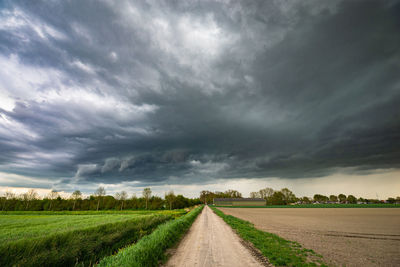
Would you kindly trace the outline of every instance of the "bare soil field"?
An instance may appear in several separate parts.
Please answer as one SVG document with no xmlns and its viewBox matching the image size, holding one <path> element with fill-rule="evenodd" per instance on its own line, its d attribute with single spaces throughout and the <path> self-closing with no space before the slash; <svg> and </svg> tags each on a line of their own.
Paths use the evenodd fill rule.
<svg viewBox="0 0 400 267">
<path fill-rule="evenodd" d="M 256 228 L 278 235 L 286 239 L 299 242 L 303 247 L 311 249 L 324 256 L 324 261 L 335 266 L 400 266 L 400 209 L 392 208 L 325 208 L 298 208 L 294 209 L 282 208 L 219 208 L 224 213 L 252 222 Z"/>
</svg>

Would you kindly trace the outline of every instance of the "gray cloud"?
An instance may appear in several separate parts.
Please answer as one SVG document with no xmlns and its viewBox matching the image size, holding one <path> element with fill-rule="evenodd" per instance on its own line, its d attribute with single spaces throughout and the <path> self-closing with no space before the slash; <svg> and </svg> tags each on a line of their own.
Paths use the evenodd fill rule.
<svg viewBox="0 0 400 267">
<path fill-rule="evenodd" d="M 215 178 L 270 177 L 292 178 L 326 176 L 341 168 L 348 168 L 361 173 L 369 170 L 399 167 L 400 135 L 400 93 L 398 73 L 400 58 L 400 5 L 398 1 L 261 1 L 257 2 L 181 1 L 117 2 L 63 1 L 48 3 L 9 1 L 2 4 L 0 16 L 0 171 L 58 180 L 61 184 L 94 182 L 111 184 L 127 181 L 138 181 L 144 184 L 162 184 L 172 180 L 184 183 L 203 183 Z"/>
</svg>

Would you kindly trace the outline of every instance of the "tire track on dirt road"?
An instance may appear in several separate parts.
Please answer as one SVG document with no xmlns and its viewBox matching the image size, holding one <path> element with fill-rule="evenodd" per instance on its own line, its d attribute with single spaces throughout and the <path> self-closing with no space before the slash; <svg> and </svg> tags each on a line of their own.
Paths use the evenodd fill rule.
<svg viewBox="0 0 400 267">
<path fill-rule="evenodd" d="M 265 265 L 256 259 L 249 250 L 249 249 L 242 244 L 242 241 L 230 227 L 206 205 L 201 214 L 196 220 L 187 234 L 183 239 L 174 253 L 166 264 L 166 266 L 222 266 L 233 266 L 260 267 Z"/>
</svg>

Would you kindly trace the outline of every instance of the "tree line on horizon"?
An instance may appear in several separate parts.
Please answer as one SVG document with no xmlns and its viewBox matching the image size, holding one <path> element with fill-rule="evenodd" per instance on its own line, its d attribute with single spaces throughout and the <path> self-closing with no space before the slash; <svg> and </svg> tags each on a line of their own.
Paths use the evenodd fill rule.
<svg viewBox="0 0 400 267">
<path fill-rule="evenodd" d="M 199 198 L 202 203 L 209 203 L 207 204 L 213 203 L 213 199 L 216 198 L 242 198 L 242 194 L 236 190 L 233 190 L 231 189 L 224 192 L 221 192 L 217 191 L 213 192 L 206 190 L 204 190 L 200 192 L 200 196 Z"/>
<path fill-rule="evenodd" d="M 195 199 L 187 198 L 182 195 L 175 195 L 173 191 L 166 192 L 164 199 L 158 196 L 153 196 L 150 188 L 143 188 L 142 197 L 137 197 L 134 193 L 130 198 L 126 191 L 117 192 L 114 196 L 107 195 L 104 187 L 99 187 L 94 193 L 87 197 L 84 197 L 81 191 L 77 190 L 72 193 L 68 198 L 63 197 L 56 190 L 52 190 L 49 194 L 41 199 L 38 194 L 33 188 L 27 192 L 19 195 L 7 191 L 4 195 L 0 197 L 2 211 L 60 211 L 67 210 L 71 211 L 94 210 L 121 210 L 128 209 L 141 210 L 147 209 L 151 210 L 170 209 L 180 209 L 196 205 L 201 204 L 200 199 Z"/>
<path fill-rule="evenodd" d="M 322 203 L 325 204 L 331 203 L 344 204 L 353 204 L 362 203 L 369 204 L 388 203 L 392 204 L 396 203 L 400 204 L 400 196 L 396 197 L 389 197 L 386 201 L 375 199 L 369 199 L 360 197 L 358 198 L 351 194 L 347 196 L 344 194 L 326 196 L 321 194 L 316 194 L 312 197 L 297 197 L 292 191 L 287 188 L 284 188 L 280 190 L 275 190 L 272 188 L 267 187 L 255 192 L 250 192 L 250 198 L 262 198 L 266 200 L 266 205 L 279 205 L 302 204 Z M 231 189 L 224 192 L 213 192 L 205 190 L 200 192 L 200 200 L 204 203 L 212 204 L 214 198 L 242 198 L 242 194 L 236 190 Z"/>
</svg>

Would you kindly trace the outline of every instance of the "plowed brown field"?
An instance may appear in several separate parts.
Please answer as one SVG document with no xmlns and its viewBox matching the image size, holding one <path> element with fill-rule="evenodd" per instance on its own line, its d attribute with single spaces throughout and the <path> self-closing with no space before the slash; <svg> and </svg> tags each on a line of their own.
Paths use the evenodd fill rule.
<svg viewBox="0 0 400 267">
<path fill-rule="evenodd" d="M 400 208 L 394 208 L 280 208 L 218 208 L 223 212 L 251 222 L 259 229 L 276 234 L 286 239 L 299 242 L 303 247 L 311 249 L 324 256 L 325 261 L 335 266 L 400 266 Z"/>
</svg>

